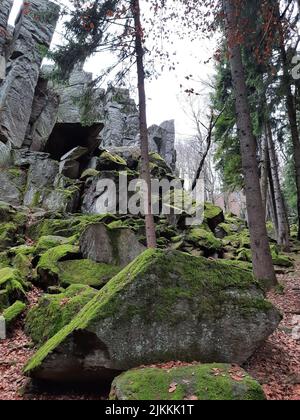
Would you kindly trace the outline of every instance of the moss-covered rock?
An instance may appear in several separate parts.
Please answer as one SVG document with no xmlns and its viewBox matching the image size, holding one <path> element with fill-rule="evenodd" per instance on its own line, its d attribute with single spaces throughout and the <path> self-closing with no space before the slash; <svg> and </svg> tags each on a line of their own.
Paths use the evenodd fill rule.
<svg viewBox="0 0 300 420">
<path fill-rule="evenodd" d="M 86 259 L 81 260 L 74 260 L 58 262 L 57 264 L 58 272 L 59 284 L 64 287 L 68 286 L 72 284 L 79 284 L 88 285 L 96 288 L 100 288 L 104 286 L 108 281 L 121 271 L 121 268 L 112 265 L 101 263 L 97 263 L 93 261 Z"/>
<path fill-rule="evenodd" d="M 282 254 L 274 255 L 273 253 L 272 257 L 274 266 L 275 265 L 281 267 L 290 268 L 294 266 L 293 262 L 292 261 L 288 256 Z"/>
<path fill-rule="evenodd" d="M 189 366 L 177 367 L 171 369 L 151 368 L 142 368 L 128 371 L 117 377 L 113 382 L 110 395 L 110 400 L 210 400 L 265 400 L 266 398 L 260 384 L 239 367 L 223 364 L 205 364 Z"/>
<path fill-rule="evenodd" d="M 79 252 L 79 248 L 75 246 L 67 244 L 68 245 L 61 245 L 50 249 L 42 255 L 37 266 L 37 274 L 38 276 L 37 281 L 40 286 L 45 288 L 49 286 L 59 284 L 59 272 L 58 262 L 73 259 L 78 259 L 80 255 Z"/>
<path fill-rule="evenodd" d="M 84 258 L 90 259 L 96 262 L 108 264 L 123 267 L 127 265 L 145 250 L 145 246 L 140 242 L 138 236 L 130 229 L 125 229 L 119 226 L 120 225 L 109 228 L 102 223 L 89 225 L 83 233 L 80 239 L 80 250 Z"/>
<path fill-rule="evenodd" d="M 113 154 L 107 151 L 103 151 L 100 155 L 98 163 L 98 168 L 103 171 L 104 170 L 121 170 L 126 168 L 127 165 L 126 160 L 115 154 Z"/>
<path fill-rule="evenodd" d="M 9 223 L 0 223 L 0 251 L 4 251 L 15 243 L 17 239 L 16 238 L 17 233 L 18 229 L 18 226 L 12 222 L 7 222 Z"/>
<path fill-rule="evenodd" d="M 15 303 L 3 311 L 2 315 L 4 318 L 8 327 L 10 327 L 13 323 L 26 309 L 26 304 L 20 301 L 16 301 Z"/>
<path fill-rule="evenodd" d="M 41 237 L 46 236 L 59 236 L 67 238 L 74 237 L 79 238 L 81 234 L 86 228 L 90 224 L 103 222 L 104 223 L 108 223 L 112 222 L 116 220 L 116 216 L 108 214 L 106 215 L 73 215 L 65 216 L 61 218 L 56 217 L 39 220 L 31 225 L 28 229 L 28 233 L 32 239 L 37 240 Z"/>
<path fill-rule="evenodd" d="M 220 207 L 216 206 L 211 203 L 206 202 L 205 204 L 204 211 L 205 222 L 206 222 L 211 230 L 214 231 L 217 226 L 221 223 L 225 221 L 225 219 L 223 211 Z"/>
<path fill-rule="evenodd" d="M 3 296 L 7 296 L 4 298 L 7 299 L 10 304 L 14 303 L 17 299 L 24 300 L 26 294 L 25 289 L 26 291 L 27 284 L 24 280 L 21 274 L 18 270 L 11 267 L 7 267 L 0 270 L 0 288 L 3 292 Z"/>
<path fill-rule="evenodd" d="M 49 339 L 69 323 L 75 315 L 79 313 L 82 308 L 97 294 L 97 290 L 85 285 L 72 285 L 63 292 L 58 294 L 44 295 L 39 301 L 37 305 L 28 312 L 25 323 L 25 331 L 32 339 L 35 344 L 40 345 Z"/>
<path fill-rule="evenodd" d="M 92 178 L 98 175 L 99 175 L 100 172 L 99 171 L 95 169 L 89 168 L 90 169 L 86 169 L 82 174 L 80 178 L 80 179 L 85 181 L 86 180 L 89 178 Z"/>
<path fill-rule="evenodd" d="M 51 235 L 47 236 L 43 236 L 39 239 L 35 249 L 35 254 L 40 254 L 45 252 L 52 248 L 62 245 L 70 244 L 73 245 L 76 241 L 76 237 L 74 236 L 67 238 L 60 236 Z"/>
<path fill-rule="evenodd" d="M 33 256 L 20 253 L 14 257 L 12 261 L 12 265 L 19 271 L 24 279 L 28 279 L 31 275 L 33 267 L 32 266 L 32 257 Z"/>
<path fill-rule="evenodd" d="M 25 372 L 37 378 L 56 381 L 107 380 L 116 375 L 116 371 L 125 370 L 142 365 L 173 360 L 191 361 L 196 360 L 207 362 L 215 361 L 243 363 L 263 342 L 277 326 L 281 319 L 280 314 L 272 305 L 264 299 L 264 294 L 249 272 L 233 267 L 228 267 L 220 263 L 174 251 L 147 250 L 105 285 L 71 322 L 41 347 L 25 368 Z"/>
<path fill-rule="evenodd" d="M 219 251 L 222 247 L 222 242 L 214 236 L 214 234 L 202 228 L 192 228 L 186 238 L 187 241 L 192 243 L 198 246 L 202 249 L 207 250 Z"/>
</svg>

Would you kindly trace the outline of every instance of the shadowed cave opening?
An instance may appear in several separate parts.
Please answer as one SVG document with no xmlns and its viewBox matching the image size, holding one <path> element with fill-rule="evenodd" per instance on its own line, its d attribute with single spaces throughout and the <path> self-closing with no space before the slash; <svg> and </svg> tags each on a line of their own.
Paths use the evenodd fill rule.
<svg viewBox="0 0 300 420">
<path fill-rule="evenodd" d="M 48 140 L 44 151 L 50 154 L 52 159 L 56 160 L 60 160 L 62 156 L 77 146 L 87 147 L 92 155 L 100 144 L 99 134 L 105 125 L 100 123 L 89 126 L 83 126 L 79 123 L 57 123 L 54 128 Z"/>
</svg>

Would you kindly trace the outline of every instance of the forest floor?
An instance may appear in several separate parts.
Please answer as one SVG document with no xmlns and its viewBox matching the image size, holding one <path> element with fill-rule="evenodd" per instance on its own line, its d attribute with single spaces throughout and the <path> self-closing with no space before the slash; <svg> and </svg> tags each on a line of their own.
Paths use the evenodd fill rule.
<svg viewBox="0 0 300 420">
<path fill-rule="evenodd" d="M 283 315 L 283 321 L 275 332 L 247 363 L 244 368 L 262 384 L 268 400 L 300 400 L 300 258 L 298 254 L 295 258 L 295 270 L 278 276 L 278 280 L 283 287 L 269 293 L 268 297 L 280 310 Z M 20 320 L 9 337 L 0 342 L 0 400 L 86 400 L 105 399 L 104 394 L 71 392 L 64 392 L 53 394 L 48 393 L 30 394 L 26 392 L 28 381 L 22 374 L 22 369 L 24 365 L 34 352 L 30 341 L 23 331 L 24 320 Z M 36 288 L 29 293 L 30 305 L 34 305 L 41 294 Z"/>
</svg>

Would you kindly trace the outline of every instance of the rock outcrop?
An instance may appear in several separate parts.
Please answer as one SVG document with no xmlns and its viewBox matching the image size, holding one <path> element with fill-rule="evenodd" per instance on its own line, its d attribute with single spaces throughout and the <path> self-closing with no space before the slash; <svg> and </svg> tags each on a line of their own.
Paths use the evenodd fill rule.
<svg viewBox="0 0 300 420">
<path fill-rule="evenodd" d="M 156 250 L 148 250 L 116 276 L 93 298 L 71 322 L 48 341 L 27 364 L 25 372 L 35 378 L 53 381 L 104 381 L 113 377 L 118 372 L 142 365 L 173 360 L 240 363 L 244 363 L 274 330 L 280 321 L 281 316 L 271 303 L 264 300 L 264 294 L 249 272 L 197 257 L 192 257 L 179 252 L 167 252 Z"/>
<path fill-rule="evenodd" d="M 35 91 L 38 83 L 43 55 L 43 49 L 48 49 L 55 29 L 59 10 L 58 6 L 51 2 L 46 2 L 42 0 L 32 0 L 30 3 L 30 9 L 29 13 L 23 13 L 21 12 L 17 20 L 15 29 L 7 51 L 6 75 L 4 80 L 0 86 L 0 140 L 5 143 L 10 143 L 17 148 L 21 148 L 24 144 L 27 130 L 30 122 L 31 114 L 35 96 Z M 6 30 L 8 30 L 7 21 L 6 23 Z"/>
</svg>

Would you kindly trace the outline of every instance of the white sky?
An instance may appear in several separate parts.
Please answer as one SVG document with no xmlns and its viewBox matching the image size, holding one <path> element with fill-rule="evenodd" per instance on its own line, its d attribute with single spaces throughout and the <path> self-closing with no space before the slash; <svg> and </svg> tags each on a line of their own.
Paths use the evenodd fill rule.
<svg viewBox="0 0 300 420">
<path fill-rule="evenodd" d="M 192 85 L 185 83 L 185 76 L 192 74 L 195 80 L 210 80 L 213 74 L 213 65 L 211 59 L 210 64 L 204 64 L 214 52 L 215 44 L 213 41 L 203 40 L 192 42 L 185 40 L 174 39 L 176 49 L 178 65 L 175 71 L 171 72 L 167 71 L 163 72 L 157 80 L 152 80 L 147 82 L 148 116 L 148 125 L 159 124 L 165 120 L 171 119 L 175 119 L 177 138 L 185 138 L 194 134 L 192 123 L 186 115 L 183 109 L 187 94 L 183 94 L 183 89 L 180 88 L 180 84 L 184 84 L 184 88 L 194 87 L 197 92 L 203 91 L 203 86 L 198 81 Z M 99 54 L 86 62 L 85 69 L 96 75 L 100 74 L 103 67 L 102 63 L 109 59 L 109 58 Z M 20 7 L 22 0 L 14 0 L 14 8 L 11 17 L 11 24 L 14 20 L 14 18 Z M 205 112 L 206 98 L 201 96 L 199 99 L 201 108 L 204 107 L 204 114 Z M 61 38 L 57 32 L 53 41 L 53 45 L 61 43 Z M 61 3 L 67 4 L 69 0 L 60 0 Z M 163 47 L 168 48 L 168 44 Z M 205 121 L 205 114 L 203 118 Z"/>
</svg>

